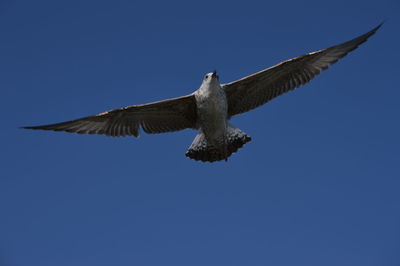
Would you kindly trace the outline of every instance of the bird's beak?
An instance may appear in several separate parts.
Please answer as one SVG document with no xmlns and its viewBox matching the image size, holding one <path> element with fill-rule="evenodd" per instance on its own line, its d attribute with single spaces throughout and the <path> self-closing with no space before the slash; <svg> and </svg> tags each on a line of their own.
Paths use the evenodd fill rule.
<svg viewBox="0 0 400 266">
<path fill-rule="evenodd" d="M 217 72 L 215 69 L 212 74 L 212 78 L 218 78 Z"/>
</svg>

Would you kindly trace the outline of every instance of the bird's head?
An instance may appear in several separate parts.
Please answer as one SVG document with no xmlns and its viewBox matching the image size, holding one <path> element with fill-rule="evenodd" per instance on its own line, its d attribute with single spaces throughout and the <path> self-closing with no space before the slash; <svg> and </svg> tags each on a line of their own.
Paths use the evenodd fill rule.
<svg viewBox="0 0 400 266">
<path fill-rule="evenodd" d="M 208 73 L 204 76 L 203 83 L 204 84 L 211 84 L 216 82 L 219 83 L 219 75 L 218 77 L 217 72 L 216 70 L 210 73 Z"/>
</svg>

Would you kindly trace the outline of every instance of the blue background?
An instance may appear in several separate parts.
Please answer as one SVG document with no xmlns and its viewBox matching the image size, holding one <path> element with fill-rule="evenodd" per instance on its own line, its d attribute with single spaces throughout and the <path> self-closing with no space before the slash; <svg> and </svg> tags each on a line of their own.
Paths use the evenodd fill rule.
<svg viewBox="0 0 400 266">
<path fill-rule="evenodd" d="M 399 118 L 400 4 L 398 0 L 364 1 L 117 1 L 2 1 L 0 5 L 0 85 L 1 91 L 0 266 L 31 265 L 45 266 L 84 265 L 308 265 L 400 265 L 400 131 Z M 283 96 L 254 111 L 234 118 L 232 122 L 254 139 L 225 163 L 201 163 L 190 160 L 183 155 L 196 133 L 190 130 L 162 135 L 141 135 L 140 139 L 82 135 L 17 129 L 21 126 L 60 122 L 128 105 L 144 103 L 189 94 L 198 88 L 205 73 L 217 69 L 222 83 L 230 82 L 289 58 L 346 41 L 368 31 L 386 18 L 386 23 L 369 41 L 307 85 Z"/>
</svg>

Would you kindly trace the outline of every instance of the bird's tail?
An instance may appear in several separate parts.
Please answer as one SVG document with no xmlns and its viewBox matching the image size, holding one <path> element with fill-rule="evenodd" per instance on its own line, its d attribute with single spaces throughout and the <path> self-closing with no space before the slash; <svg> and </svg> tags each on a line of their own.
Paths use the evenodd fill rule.
<svg viewBox="0 0 400 266">
<path fill-rule="evenodd" d="M 216 161 L 225 160 L 240 148 L 247 142 L 251 141 L 251 137 L 250 137 L 244 132 L 239 129 L 232 126 L 233 125 L 228 125 L 226 137 L 223 141 L 222 139 L 218 144 L 209 144 L 206 139 L 204 134 L 201 130 L 197 135 L 186 153 L 186 156 L 192 159 L 201 161 L 206 162 L 212 162 Z"/>
</svg>

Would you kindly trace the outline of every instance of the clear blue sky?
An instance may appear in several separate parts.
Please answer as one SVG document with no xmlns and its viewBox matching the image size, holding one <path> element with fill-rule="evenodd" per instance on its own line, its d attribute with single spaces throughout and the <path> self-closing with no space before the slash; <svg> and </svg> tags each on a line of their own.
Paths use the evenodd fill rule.
<svg viewBox="0 0 400 266">
<path fill-rule="evenodd" d="M 186 266 L 214 265 L 239 266 L 275 266 L 400 265 L 400 129 L 399 118 L 400 4 L 399 0 L 365 1 L 141 1 L 1 1 L 0 5 L 0 82 L 1 94 L 0 262 L 1 266 L 157 265 Z M 60 122 L 128 105 L 144 103 L 187 94 L 197 89 L 205 73 L 217 69 L 222 82 L 232 81 L 286 59 L 348 40 L 369 30 L 385 19 L 386 23 L 369 41 L 307 85 L 281 97 L 254 111 L 234 118 L 232 122 L 254 139 L 225 163 L 201 163 L 190 160 L 183 155 L 196 133 L 190 130 L 162 135 L 142 135 L 139 139 L 81 135 L 55 132 L 21 130 L 19 126 Z"/>
</svg>

